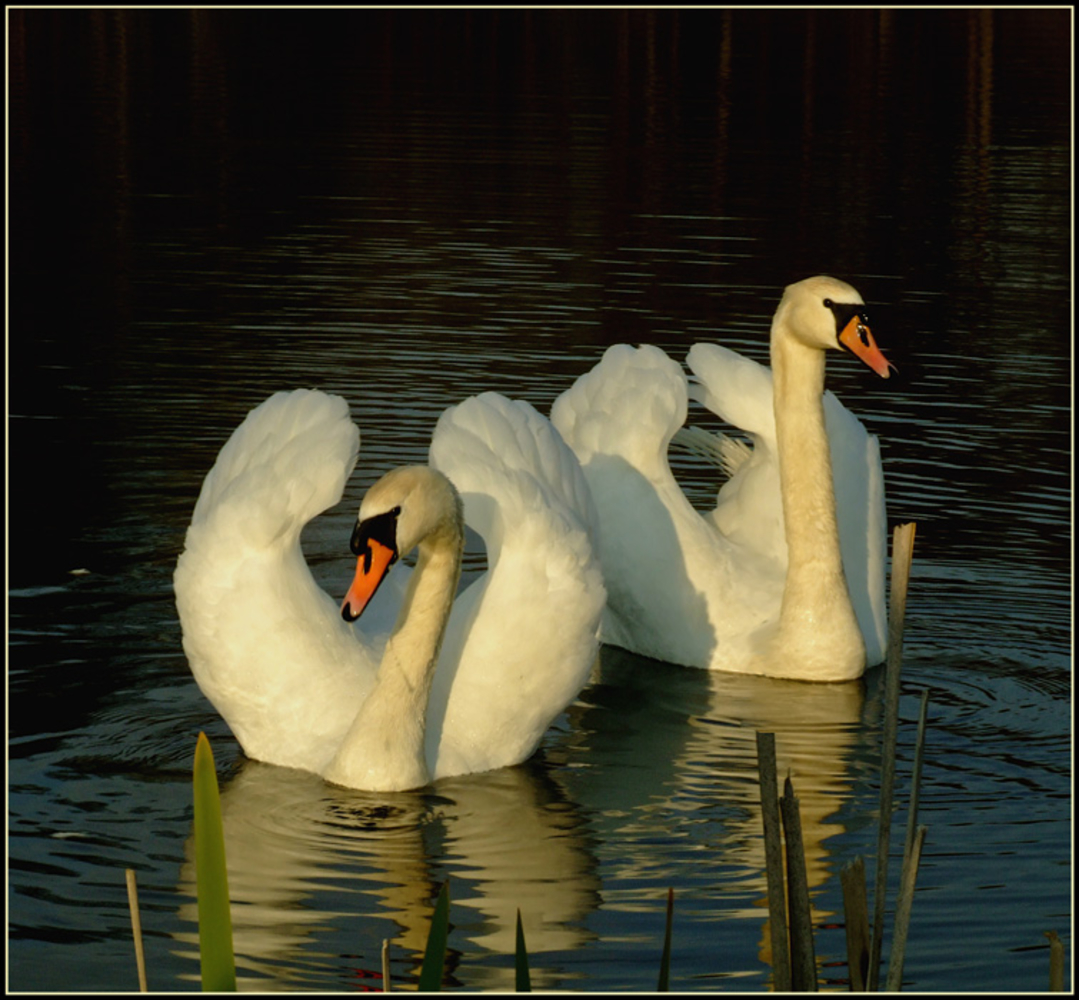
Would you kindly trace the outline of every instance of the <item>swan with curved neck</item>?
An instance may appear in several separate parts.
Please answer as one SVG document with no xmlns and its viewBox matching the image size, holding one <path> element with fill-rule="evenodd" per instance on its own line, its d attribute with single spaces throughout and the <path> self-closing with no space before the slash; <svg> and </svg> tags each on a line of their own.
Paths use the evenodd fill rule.
<svg viewBox="0 0 1079 1000">
<path fill-rule="evenodd" d="M 657 348 L 617 345 L 553 405 L 552 420 L 580 459 L 601 514 L 600 548 L 609 594 L 602 632 L 604 640 L 652 657 L 691 666 L 808 680 L 837 681 L 860 676 L 867 664 L 881 661 L 885 647 L 883 483 L 877 442 L 824 388 L 826 350 L 847 349 L 885 379 L 891 368 L 873 340 L 861 297 L 850 285 L 829 277 L 813 277 L 787 287 L 771 328 L 771 371 L 723 347 L 696 343 L 686 359 L 696 378 L 690 387 L 680 367 Z M 729 474 L 713 511 L 698 515 L 671 473 L 667 450 L 672 441 L 702 453 Z M 751 437 L 752 449 L 728 437 L 682 428 L 691 397 Z"/>
<path fill-rule="evenodd" d="M 393 470 L 371 487 L 361 506 L 350 546 L 358 557 L 356 575 L 341 607 L 344 620 L 356 621 L 398 557 L 418 548 L 418 559 L 407 586 L 398 620 L 386 644 L 374 686 L 366 698 L 323 777 L 337 784 L 368 789 L 416 788 L 431 781 L 425 758 L 425 728 L 431 686 L 460 575 L 465 536 L 463 510 L 456 490 L 446 477 L 429 467 L 415 466 Z"/>
<path fill-rule="evenodd" d="M 431 440 L 430 465 L 395 469 L 374 484 L 363 499 L 351 544 L 358 557 L 356 576 L 341 608 L 315 583 L 300 546 L 301 529 L 315 516 L 338 501 L 358 455 L 359 436 L 344 400 L 314 390 L 276 394 L 253 410 L 227 441 L 203 485 L 173 580 L 186 653 L 198 686 L 224 718 L 250 758 L 313 771 L 336 783 L 364 789 L 399 790 L 421 786 L 432 780 L 518 764 L 532 755 L 552 720 L 569 704 L 588 680 L 598 646 L 597 630 L 606 595 L 593 544 L 595 512 L 578 462 L 548 421 L 528 404 L 485 392 L 443 412 Z M 487 543 L 487 569 L 458 593 L 465 522 Z M 417 565 L 390 567 L 415 548 Z"/>
</svg>

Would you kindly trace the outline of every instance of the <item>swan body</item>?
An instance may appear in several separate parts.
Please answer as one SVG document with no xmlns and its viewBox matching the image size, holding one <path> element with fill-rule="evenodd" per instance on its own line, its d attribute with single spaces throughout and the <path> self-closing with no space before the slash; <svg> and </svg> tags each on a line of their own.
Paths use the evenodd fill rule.
<svg viewBox="0 0 1079 1000">
<path fill-rule="evenodd" d="M 185 650 L 198 685 L 229 725 L 249 757 L 314 772 L 340 785 L 398 791 L 442 777 L 513 765 L 531 756 L 551 721 L 571 702 L 588 678 L 598 645 L 597 628 L 606 596 L 592 540 L 596 513 L 577 461 L 545 418 L 527 404 L 488 393 L 469 399 L 442 414 L 432 439 L 429 465 L 394 469 L 371 487 L 364 499 L 354 538 L 362 571 L 371 535 L 391 545 L 393 558 L 418 550 L 416 567 L 396 566 L 376 595 L 365 594 L 365 619 L 354 628 L 311 575 L 300 546 L 300 532 L 313 517 L 338 502 L 359 453 L 359 435 L 343 399 L 310 389 L 276 394 L 254 409 L 226 443 L 204 483 L 173 579 Z M 457 595 L 465 522 L 485 538 L 489 568 Z M 356 590 L 355 582 L 343 609 L 354 618 Z M 370 622 L 396 622 L 388 633 L 370 628 Z M 388 573 L 392 558 L 375 568 Z"/>
<path fill-rule="evenodd" d="M 836 279 L 817 276 L 787 287 L 775 315 L 771 335 L 771 370 L 716 344 L 694 344 L 687 359 L 694 381 L 688 380 L 680 366 L 657 347 L 616 345 L 553 404 L 552 421 L 580 459 L 600 516 L 599 546 L 609 596 L 600 634 L 606 642 L 658 659 L 690 666 L 813 681 L 847 681 L 883 659 L 886 643 L 885 587 L 886 533 L 883 480 L 878 441 L 824 386 L 825 350 L 847 347 L 884 378 L 891 368 L 873 341 L 858 292 Z M 727 474 L 714 509 L 702 515 L 694 509 L 671 473 L 667 452 L 672 443 L 702 453 Z M 691 398 L 748 435 L 751 447 L 729 436 L 684 427 Z"/>
</svg>

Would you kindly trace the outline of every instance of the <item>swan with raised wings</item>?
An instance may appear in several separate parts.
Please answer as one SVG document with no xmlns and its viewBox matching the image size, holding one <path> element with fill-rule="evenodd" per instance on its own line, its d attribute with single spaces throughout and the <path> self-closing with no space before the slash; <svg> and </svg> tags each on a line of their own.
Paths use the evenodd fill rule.
<svg viewBox="0 0 1079 1000">
<path fill-rule="evenodd" d="M 600 516 L 599 548 L 609 595 L 600 635 L 605 641 L 650 657 L 689 666 L 814 681 L 847 681 L 883 659 L 886 643 L 885 587 L 886 533 L 883 480 L 878 441 L 824 386 L 826 350 L 845 348 L 886 379 L 891 367 L 872 338 L 862 298 L 848 283 L 819 275 L 787 287 L 771 325 L 771 370 L 716 344 L 694 344 L 686 360 L 695 377 L 691 385 L 680 366 L 657 347 L 616 345 L 553 404 L 552 421 L 580 459 Z M 667 453 L 672 442 L 707 455 L 728 474 L 713 510 L 698 514 L 672 475 Z M 752 447 L 733 437 L 684 427 L 691 398 L 748 435 Z"/>
<path fill-rule="evenodd" d="M 442 413 L 431 441 L 430 465 L 396 468 L 373 485 L 363 499 L 352 542 L 358 558 L 356 576 L 341 608 L 316 584 L 300 547 L 300 531 L 313 517 L 338 502 L 358 456 L 359 435 L 343 399 L 314 390 L 277 393 L 251 412 L 226 444 L 203 484 L 174 578 L 185 651 L 198 685 L 228 724 L 249 757 L 312 771 L 339 785 L 375 790 L 400 790 L 421 786 L 434 779 L 518 764 L 534 752 L 548 726 L 585 685 L 593 663 L 605 591 L 591 538 L 595 514 L 578 462 L 545 418 L 527 404 L 486 392 Z M 466 522 L 485 539 L 488 569 L 457 594 Z M 414 569 L 400 563 L 375 596 L 381 577 L 413 549 L 419 550 Z M 349 625 L 369 603 L 370 629 Z M 377 626 L 395 621 L 387 636 Z"/>
</svg>

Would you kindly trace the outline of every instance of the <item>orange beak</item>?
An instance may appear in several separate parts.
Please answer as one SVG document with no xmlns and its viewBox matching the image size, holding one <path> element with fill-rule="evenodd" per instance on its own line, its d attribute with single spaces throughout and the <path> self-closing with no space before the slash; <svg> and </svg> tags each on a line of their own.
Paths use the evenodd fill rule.
<svg viewBox="0 0 1079 1000">
<path fill-rule="evenodd" d="M 868 325 L 857 313 L 849 321 L 838 336 L 839 343 L 854 354 L 879 375 L 883 378 L 887 378 L 894 367 L 884 356 L 878 347 Z"/>
<path fill-rule="evenodd" d="M 355 576 L 341 606 L 342 617 L 347 621 L 354 621 L 358 619 L 377 590 L 397 556 L 395 551 L 373 538 L 366 538 L 366 549 L 359 554 Z"/>
</svg>

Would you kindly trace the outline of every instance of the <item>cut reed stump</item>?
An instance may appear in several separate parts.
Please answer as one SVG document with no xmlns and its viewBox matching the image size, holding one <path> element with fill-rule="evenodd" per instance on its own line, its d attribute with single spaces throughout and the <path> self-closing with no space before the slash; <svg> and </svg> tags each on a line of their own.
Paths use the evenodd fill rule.
<svg viewBox="0 0 1079 1000">
<path fill-rule="evenodd" d="M 1055 992 L 1064 992 L 1064 947 L 1056 931 L 1049 931 L 1044 933 L 1050 944 L 1050 973 L 1049 990 Z"/>
<path fill-rule="evenodd" d="M 865 864 L 860 855 L 841 869 L 841 881 L 843 894 L 848 966 L 851 992 L 865 992 L 870 952 L 870 939 Z"/>
</svg>

